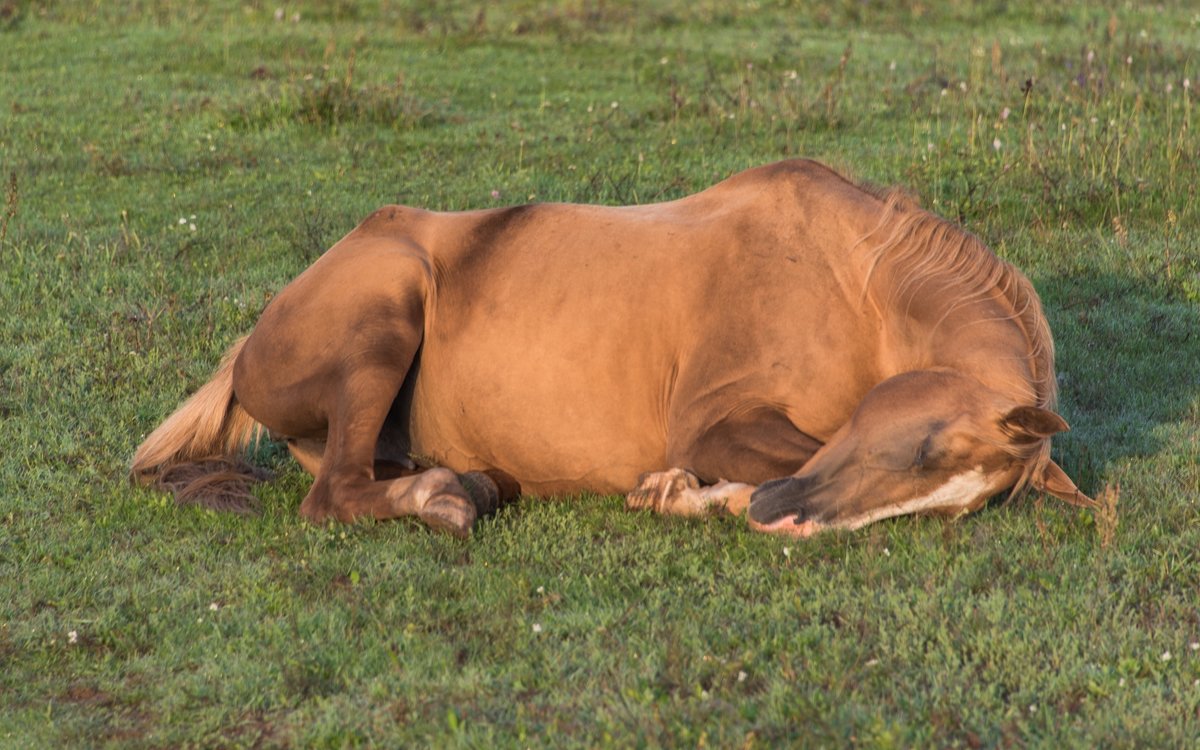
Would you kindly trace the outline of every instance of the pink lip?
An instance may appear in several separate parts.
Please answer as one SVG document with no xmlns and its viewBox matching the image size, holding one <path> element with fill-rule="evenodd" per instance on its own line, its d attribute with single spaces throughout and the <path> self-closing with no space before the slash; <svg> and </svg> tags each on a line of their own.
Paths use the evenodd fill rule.
<svg viewBox="0 0 1200 750">
<path fill-rule="evenodd" d="M 790 515 L 766 524 L 758 523 L 751 519 L 748 519 L 750 527 L 756 531 L 802 538 L 810 537 L 823 529 L 824 525 L 813 520 L 809 520 L 796 524 L 796 515 Z"/>
</svg>

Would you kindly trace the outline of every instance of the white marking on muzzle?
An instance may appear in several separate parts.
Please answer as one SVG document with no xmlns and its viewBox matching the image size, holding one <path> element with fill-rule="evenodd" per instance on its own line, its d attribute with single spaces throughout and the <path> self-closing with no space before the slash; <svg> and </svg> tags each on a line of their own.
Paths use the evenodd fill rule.
<svg viewBox="0 0 1200 750">
<path fill-rule="evenodd" d="M 892 505 L 873 509 L 862 515 L 846 521 L 830 524 L 832 526 L 853 530 L 885 518 L 937 509 L 964 508 L 990 490 L 994 479 L 983 471 L 981 466 L 972 470 L 953 476 L 945 483 L 927 495 Z"/>
</svg>

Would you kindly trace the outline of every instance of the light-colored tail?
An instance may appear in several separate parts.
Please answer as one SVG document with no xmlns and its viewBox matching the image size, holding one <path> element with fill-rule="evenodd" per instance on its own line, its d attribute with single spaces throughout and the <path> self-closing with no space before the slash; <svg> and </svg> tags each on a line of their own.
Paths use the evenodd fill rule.
<svg viewBox="0 0 1200 750">
<path fill-rule="evenodd" d="M 233 391 L 233 366 L 245 342 L 245 336 L 229 348 L 213 377 L 146 438 L 136 451 L 131 463 L 131 478 L 138 483 L 175 492 L 177 502 L 200 504 L 210 508 L 240 511 L 250 510 L 254 500 L 247 487 L 248 482 L 267 478 L 266 473 L 247 464 L 241 457 L 245 448 L 258 437 L 263 428 L 238 404 Z"/>
</svg>

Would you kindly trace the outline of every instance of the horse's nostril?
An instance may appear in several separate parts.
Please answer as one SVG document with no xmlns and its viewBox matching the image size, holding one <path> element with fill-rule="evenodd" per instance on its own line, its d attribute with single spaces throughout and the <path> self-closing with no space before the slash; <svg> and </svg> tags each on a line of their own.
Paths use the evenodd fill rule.
<svg viewBox="0 0 1200 750">
<path fill-rule="evenodd" d="M 761 485 L 752 495 L 748 512 L 750 519 L 757 523 L 764 524 L 772 523 L 787 515 L 795 515 L 797 524 L 803 523 L 808 517 L 808 504 L 806 496 L 815 483 L 815 477 L 788 477 L 769 481 Z"/>
</svg>

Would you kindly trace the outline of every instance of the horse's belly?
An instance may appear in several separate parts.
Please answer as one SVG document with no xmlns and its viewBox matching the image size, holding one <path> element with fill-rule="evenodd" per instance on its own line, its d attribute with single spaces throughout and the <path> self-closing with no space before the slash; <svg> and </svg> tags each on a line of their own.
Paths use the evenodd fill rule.
<svg viewBox="0 0 1200 750">
<path fill-rule="evenodd" d="M 662 468 L 666 451 L 665 430 L 650 397 L 627 388 L 613 387 L 611 379 L 584 366 L 563 367 L 545 359 L 508 362 L 490 368 L 466 347 L 441 358 L 424 353 L 414 388 L 410 427 L 413 452 L 457 471 L 491 468 L 503 470 L 521 482 L 523 492 L 543 495 L 584 491 L 608 493 L 629 491 L 641 473 Z"/>
</svg>

